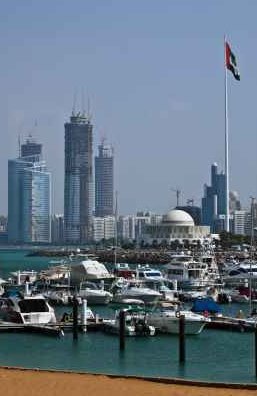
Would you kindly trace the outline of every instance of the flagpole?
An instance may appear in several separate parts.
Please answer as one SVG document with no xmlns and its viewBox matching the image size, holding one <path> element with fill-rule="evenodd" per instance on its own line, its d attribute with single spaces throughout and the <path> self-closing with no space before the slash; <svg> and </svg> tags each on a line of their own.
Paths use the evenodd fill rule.
<svg viewBox="0 0 257 396">
<path fill-rule="evenodd" d="M 225 73 L 224 77 L 225 89 L 225 195 L 226 199 L 225 216 L 225 231 L 229 232 L 229 180 L 229 164 L 228 153 L 229 155 L 228 146 L 228 102 L 227 81 L 227 75 L 226 54 L 226 36 L 224 36 L 224 65 Z"/>
</svg>

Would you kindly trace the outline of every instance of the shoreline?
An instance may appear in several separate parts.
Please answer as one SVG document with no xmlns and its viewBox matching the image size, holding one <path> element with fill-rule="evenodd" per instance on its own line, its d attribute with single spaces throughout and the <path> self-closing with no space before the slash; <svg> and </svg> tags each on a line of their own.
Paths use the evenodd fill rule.
<svg viewBox="0 0 257 396">
<path fill-rule="evenodd" d="M 160 396 L 170 396 L 172 390 L 172 395 L 177 396 L 202 396 L 207 394 L 211 396 L 251 396 L 257 389 L 257 384 L 212 383 L 200 381 L 195 381 L 171 378 L 153 378 L 129 376 L 124 376 L 104 374 L 97 374 L 68 371 L 32 369 L 17 367 L 1 366 L 0 371 L 1 386 L 5 390 L 5 394 L 9 396 L 31 396 L 36 394 L 38 396 L 45 395 L 66 396 L 71 395 L 75 396 L 80 395 L 84 390 L 87 396 L 101 396 L 105 395 L 120 396 L 130 396 L 133 394 L 137 396 L 153 396 L 157 394 Z"/>
</svg>

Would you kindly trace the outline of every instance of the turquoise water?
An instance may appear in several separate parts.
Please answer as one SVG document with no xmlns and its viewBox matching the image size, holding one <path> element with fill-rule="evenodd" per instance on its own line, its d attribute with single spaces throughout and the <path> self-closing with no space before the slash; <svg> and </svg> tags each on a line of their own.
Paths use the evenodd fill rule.
<svg viewBox="0 0 257 396">
<path fill-rule="evenodd" d="M 256 382 L 255 373 L 254 350 L 254 335 L 250 333 L 241 333 L 225 331 L 205 330 L 199 335 L 186 337 L 186 361 L 184 365 L 179 365 L 178 346 L 178 340 L 176 336 L 167 335 L 145 338 L 126 338 L 126 347 L 124 352 L 119 351 L 119 337 L 104 334 L 100 332 L 80 334 L 78 340 L 74 341 L 71 333 L 66 333 L 64 337 L 57 338 L 44 335 L 7 333 L 0 334 L 0 365 L 20 366 L 32 368 L 55 369 L 60 369 L 98 373 L 171 377 L 180 377 L 190 379 L 205 380 L 218 382 L 222 381 L 231 382 Z M 6 277 L 8 272 L 20 269 L 42 269 L 48 265 L 49 258 L 26 257 L 24 251 L 16 252 L 0 251 L 0 276 Z M 110 309 L 94 307 L 94 311 L 101 314 L 110 313 Z"/>
</svg>

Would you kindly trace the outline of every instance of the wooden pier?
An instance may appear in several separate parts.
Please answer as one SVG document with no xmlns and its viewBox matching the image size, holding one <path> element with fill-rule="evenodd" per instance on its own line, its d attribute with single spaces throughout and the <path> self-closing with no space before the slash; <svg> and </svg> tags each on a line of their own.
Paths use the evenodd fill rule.
<svg viewBox="0 0 257 396">
<path fill-rule="evenodd" d="M 32 333 L 43 334 L 53 336 L 63 336 L 67 332 L 73 332 L 73 321 L 69 322 L 58 322 L 54 324 L 29 324 L 6 322 L 0 322 L 0 333 L 12 333 L 17 332 L 28 333 Z M 100 331 L 103 327 L 103 322 L 100 320 L 96 321 L 88 321 L 86 327 L 87 331 Z M 80 323 L 78 323 L 78 331 L 83 331 L 84 326 Z"/>
</svg>

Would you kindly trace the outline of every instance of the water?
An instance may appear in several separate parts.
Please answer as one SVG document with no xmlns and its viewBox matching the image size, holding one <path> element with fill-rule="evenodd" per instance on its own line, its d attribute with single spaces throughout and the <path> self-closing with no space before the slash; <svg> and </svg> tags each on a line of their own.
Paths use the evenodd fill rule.
<svg viewBox="0 0 257 396">
<path fill-rule="evenodd" d="M 179 365 L 178 346 L 178 336 L 164 335 L 146 338 L 126 338 L 126 346 L 123 352 L 119 352 L 119 337 L 105 334 L 100 332 L 80 334 L 78 340 L 74 341 L 71 333 L 66 333 L 64 337 L 58 338 L 35 334 L 4 333 L 0 335 L 1 348 L 0 353 L 0 365 L 20 366 L 31 368 L 70 370 L 83 372 L 134 375 L 169 377 L 173 377 L 220 382 L 256 382 L 255 373 L 254 350 L 254 334 L 224 331 L 204 330 L 199 336 L 186 336 L 186 361 L 184 365 Z M 48 266 L 49 258 L 26 257 L 26 252 L 0 251 L 0 276 L 6 277 L 9 272 L 19 269 L 32 269 L 39 270 Z M 94 307 L 95 313 L 110 315 L 112 311 L 108 308 Z M 238 307 L 233 306 L 225 309 L 232 311 L 238 310 Z"/>
</svg>

